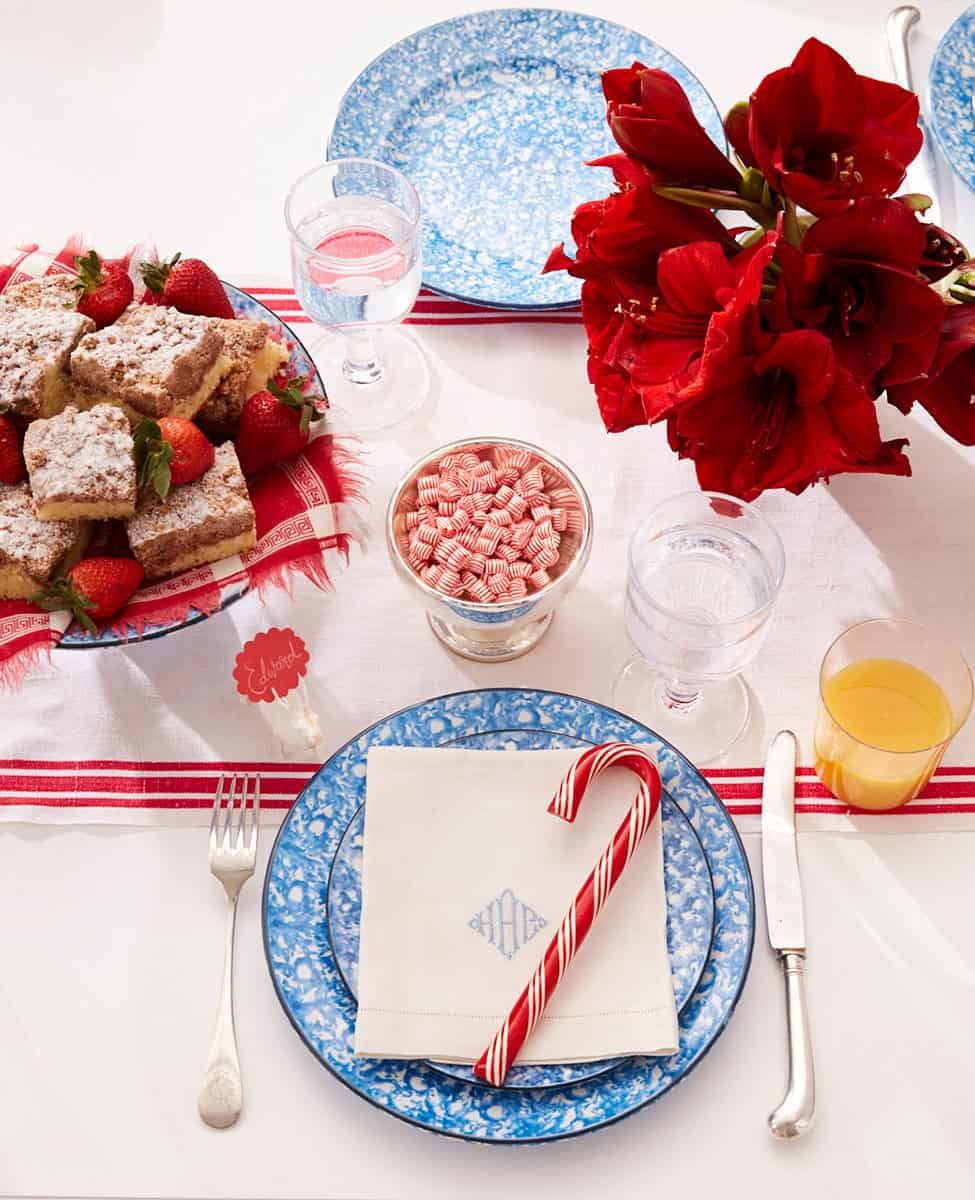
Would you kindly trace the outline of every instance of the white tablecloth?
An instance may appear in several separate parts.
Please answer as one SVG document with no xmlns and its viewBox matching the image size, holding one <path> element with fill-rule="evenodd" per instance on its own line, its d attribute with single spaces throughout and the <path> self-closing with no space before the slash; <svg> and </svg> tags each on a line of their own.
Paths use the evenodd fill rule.
<svg viewBox="0 0 975 1200">
<path fill-rule="evenodd" d="M 971 833 L 809 834 L 801 848 L 812 950 L 809 985 L 820 1081 L 820 1124 L 806 1142 L 784 1147 L 768 1140 L 763 1119 L 784 1084 L 784 1017 L 776 968 L 759 935 L 751 980 L 729 1030 L 689 1082 L 646 1113 L 578 1142 L 515 1152 L 453 1144 L 406 1128 L 354 1098 L 308 1056 L 277 1006 L 260 951 L 258 882 L 244 890 L 239 932 L 238 1018 L 247 1110 L 236 1130 L 219 1135 L 201 1127 L 194 1106 L 217 996 L 222 910 L 199 829 L 62 830 L 7 826 L 0 834 L 0 1005 L 5 1086 L 0 1091 L 0 1193 L 28 1195 L 437 1197 L 576 1196 L 609 1186 L 622 1197 L 664 1188 L 702 1197 L 736 1179 L 755 1196 L 861 1193 L 905 1197 L 957 1188 L 975 1169 L 970 1130 L 975 962 L 970 865 Z M 433 694 L 492 683 L 556 688 L 608 701 L 615 672 L 629 655 L 620 612 L 625 539 L 641 512 L 694 477 L 667 452 L 661 430 L 602 435 L 582 369 L 583 337 L 578 327 L 499 326 L 422 329 L 437 377 L 435 402 L 416 427 L 366 447 L 373 542 L 326 595 L 299 584 L 294 602 L 276 593 L 263 609 L 252 599 L 178 637 L 110 653 L 61 653 L 16 696 L 1 698 L 0 759 L 272 759 L 276 740 L 257 710 L 239 706 L 229 678 L 241 642 L 269 624 L 292 624 L 313 650 L 310 693 L 323 722 L 325 753 L 376 717 Z M 0 90 L 8 165 L 0 195 L 0 240 L 58 243 L 73 225 L 119 247 L 151 233 L 165 250 L 202 254 L 232 279 L 287 270 L 281 199 L 291 178 L 320 155 L 339 96 L 359 66 L 411 29 L 469 7 L 451 3 L 319 5 L 196 4 L 123 5 L 7 6 L 0 43 Z M 439 442 L 478 432 L 515 435 L 543 443 L 577 468 L 592 496 L 600 533 L 586 575 L 538 651 L 505 667 L 474 666 L 443 651 L 389 571 L 378 530 L 389 487 L 408 462 Z M 797 498 L 769 495 L 760 504 L 784 532 L 790 562 L 774 630 L 750 673 L 758 717 L 731 762 L 757 768 L 770 732 L 786 724 L 808 737 L 820 655 L 837 630 L 865 616 L 896 612 L 935 622 L 975 660 L 970 519 L 974 454 L 946 441 L 923 416 L 909 421 L 914 480 L 850 477 Z M 666 43 L 707 82 L 724 110 L 815 31 L 871 74 L 886 76 L 882 3 L 803 5 L 693 3 L 650 11 L 633 0 L 616 0 L 599 10 Z M 939 3 L 928 10 L 919 46 L 926 55 L 959 6 Z M 975 764 L 975 726 L 968 727 L 948 761 Z M 959 232 L 975 241 L 975 209 L 969 202 Z"/>
</svg>

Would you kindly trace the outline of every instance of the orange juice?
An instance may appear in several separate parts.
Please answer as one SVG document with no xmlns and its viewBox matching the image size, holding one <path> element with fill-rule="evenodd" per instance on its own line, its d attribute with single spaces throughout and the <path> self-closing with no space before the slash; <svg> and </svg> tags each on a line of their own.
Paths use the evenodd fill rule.
<svg viewBox="0 0 975 1200">
<path fill-rule="evenodd" d="M 864 809 L 890 809 L 905 803 L 920 791 L 939 763 L 946 743 L 954 731 L 954 719 L 950 702 L 941 687 L 927 673 L 905 661 L 889 658 L 866 658 L 843 667 L 824 682 L 814 738 L 816 770 L 826 787 L 841 800 Z"/>
</svg>

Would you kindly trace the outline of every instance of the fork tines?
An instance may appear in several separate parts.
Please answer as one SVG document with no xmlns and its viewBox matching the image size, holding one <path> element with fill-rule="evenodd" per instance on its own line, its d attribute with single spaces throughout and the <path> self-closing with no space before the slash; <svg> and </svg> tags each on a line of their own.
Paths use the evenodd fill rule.
<svg viewBox="0 0 975 1200">
<path fill-rule="evenodd" d="M 259 774 L 235 774 L 229 776 L 229 786 L 226 774 L 220 775 L 216 792 L 210 828 L 210 847 L 212 852 L 218 848 L 240 850 L 245 848 L 251 852 L 256 850 L 260 810 L 261 788 L 261 778 Z"/>
</svg>

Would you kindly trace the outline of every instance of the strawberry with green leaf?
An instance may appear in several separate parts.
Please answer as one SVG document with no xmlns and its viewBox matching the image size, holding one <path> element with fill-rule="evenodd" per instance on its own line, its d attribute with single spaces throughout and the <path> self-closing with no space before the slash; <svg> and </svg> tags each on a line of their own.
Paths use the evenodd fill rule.
<svg viewBox="0 0 975 1200">
<path fill-rule="evenodd" d="M 93 320 L 99 329 L 114 323 L 122 314 L 135 297 L 132 281 L 124 267 L 118 262 L 103 262 L 93 249 L 86 256 L 75 256 L 74 261 L 78 276 L 72 286 L 77 294 L 76 310 Z"/>
<path fill-rule="evenodd" d="M 172 259 L 144 263 L 141 268 L 142 276 L 154 302 L 173 307 L 184 313 L 229 319 L 234 318 L 235 314 L 221 282 L 212 269 L 199 259 L 182 257 L 178 252 Z"/>
<path fill-rule="evenodd" d="M 322 398 L 304 392 L 305 379 L 294 377 L 283 387 L 273 381 L 269 381 L 267 390 L 255 393 L 247 400 L 241 415 L 236 445 L 241 467 L 246 475 L 252 475 L 275 463 L 294 457 L 306 447 L 309 439 L 310 424 L 323 418 Z"/>
<path fill-rule="evenodd" d="M 69 570 L 66 576 L 55 581 L 34 597 L 34 603 L 47 610 L 68 610 L 90 634 L 97 634 L 97 623 L 108 620 L 126 605 L 143 581 L 144 571 L 140 564 L 131 558 L 90 557 L 82 560 Z"/>
<path fill-rule="evenodd" d="M 133 436 L 138 485 L 141 488 L 152 485 L 161 499 L 166 499 L 170 488 L 172 477 L 171 465 L 174 453 L 173 448 L 163 439 L 162 432 L 158 423 L 149 419 L 143 419 L 135 429 Z"/>
<path fill-rule="evenodd" d="M 140 486 L 151 484 L 162 499 L 166 499 L 171 486 L 177 486 L 190 482 L 206 472 L 214 463 L 214 446 L 192 421 L 184 418 L 164 417 L 157 422 L 147 419 L 142 420 L 134 433 L 135 455 Z"/>
</svg>

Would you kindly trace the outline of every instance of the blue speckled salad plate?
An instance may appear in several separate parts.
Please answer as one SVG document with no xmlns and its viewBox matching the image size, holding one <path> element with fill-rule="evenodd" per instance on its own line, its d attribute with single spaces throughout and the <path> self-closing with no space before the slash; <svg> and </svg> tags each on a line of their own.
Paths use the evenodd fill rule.
<svg viewBox="0 0 975 1200">
<path fill-rule="evenodd" d="M 392 1115 L 432 1132 L 495 1144 L 522 1144 L 575 1136 L 615 1122 L 659 1098 L 692 1070 L 728 1024 L 747 977 L 754 936 L 754 896 L 748 862 L 731 818 L 707 782 L 675 749 L 629 717 L 587 700 L 554 692 L 504 688 L 457 693 L 420 703 L 376 723 L 337 751 L 302 792 L 282 824 L 268 864 L 263 897 L 264 944 L 272 980 L 287 1017 L 315 1057 L 354 1092 Z M 474 1081 L 467 1068 L 421 1062 L 356 1058 L 353 1049 L 361 828 L 368 750 L 375 745 L 450 746 L 518 752 L 584 746 L 616 739 L 654 747 L 664 783 L 665 880 L 668 897 L 668 944 L 680 1015 L 680 1048 L 667 1058 L 635 1057 L 574 1066 L 515 1068 L 505 1088 L 495 1089 Z"/>
<path fill-rule="evenodd" d="M 975 5 L 956 19 L 942 39 L 932 61 L 929 78 L 930 121 L 941 150 L 953 168 L 970 189 L 975 190 L 975 108 L 972 103 L 975 92 Z"/>
<path fill-rule="evenodd" d="M 539 273 L 553 245 L 570 238 L 569 221 L 575 206 L 599 193 L 601 174 L 584 164 L 615 148 L 606 120 L 600 73 L 638 61 L 667 71 L 683 85 L 697 115 L 719 146 L 726 147 L 719 113 L 700 81 L 677 58 L 648 38 L 599 17 L 548 9 L 504 9 L 464 15 L 423 29 L 386 50 L 357 77 L 343 98 L 327 149 L 329 158 L 357 156 L 379 159 L 400 169 L 416 185 L 424 212 L 423 277 L 425 286 L 442 294 L 488 307 L 542 309 L 577 305 L 580 283 L 561 272 L 545 276 Z"/>
<path fill-rule="evenodd" d="M 91 649 L 130 644 L 134 642 L 152 640 L 199 623 L 214 615 L 191 609 L 184 619 L 160 624 L 148 622 L 141 633 L 131 626 L 124 634 L 106 628 L 91 637 L 76 620 L 70 625 L 57 645 L 59 649 Z M 317 381 L 318 389 L 324 395 L 324 389 L 313 360 L 290 328 L 284 325 L 276 314 L 245 292 L 225 282 L 224 289 L 238 318 L 261 321 L 269 325 L 290 349 L 290 369 L 294 374 L 309 375 Z M 221 612 L 244 596 L 248 590 L 246 582 L 238 582 L 224 589 L 222 603 L 216 611 Z"/>
</svg>

